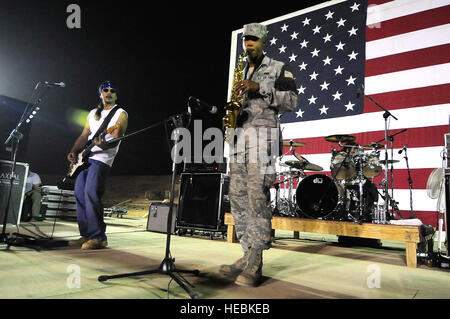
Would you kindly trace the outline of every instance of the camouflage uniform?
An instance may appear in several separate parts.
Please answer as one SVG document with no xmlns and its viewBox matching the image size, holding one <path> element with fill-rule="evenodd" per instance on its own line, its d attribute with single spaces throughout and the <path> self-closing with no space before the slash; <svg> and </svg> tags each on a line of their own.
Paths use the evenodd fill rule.
<svg viewBox="0 0 450 319">
<path fill-rule="evenodd" d="M 249 144 L 249 137 L 242 134 L 237 134 L 235 142 L 231 147 L 231 156 L 243 160 L 229 163 L 231 173 L 229 194 L 232 214 L 235 222 L 237 236 L 245 253 L 251 248 L 262 249 L 269 249 L 271 244 L 271 224 L 270 189 L 275 181 L 274 158 L 280 155 L 277 151 L 274 155 L 273 135 L 268 134 L 267 138 L 259 133 L 261 129 L 274 128 L 277 133 L 276 141 L 279 142 L 279 123 L 278 112 L 283 111 L 294 111 L 297 105 L 297 94 L 293 75 L 288 65 L 265 56 L 255 67 L 253 74 L 248 74 L 248 65 L 245 70 L 245 78 L 257 82 L 260 88 L 258 92 L 248 92 L 244 98 L 242 111 L 238 118 L 238 127 L 242 127 L 246 131 L 250 129 L 255 129 L 259 138 L 256 146 Z M 263 161 L 258 155 L 256 161 L 251 161 L 251 154 L 256 151 L 261 155 L 267 155 L 260 152 L 267 153 L 272 161 Z M 239 148 L 240 143 L 245 143 L 245 147 Z"/>
</svg>

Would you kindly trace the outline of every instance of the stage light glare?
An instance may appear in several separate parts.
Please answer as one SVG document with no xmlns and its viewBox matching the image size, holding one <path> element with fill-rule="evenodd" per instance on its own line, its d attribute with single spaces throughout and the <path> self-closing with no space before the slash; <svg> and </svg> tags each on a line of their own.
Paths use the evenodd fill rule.
<svg viewBox="0 0 450 319">
<path fill-rule="evenodd" d="M 81 127 L 83 127 L 87 118 L 89 111 L 79 109 L 71 108 L 66 113 L 66 117 L 69 123 L 76 126 Z"/>
</svg>

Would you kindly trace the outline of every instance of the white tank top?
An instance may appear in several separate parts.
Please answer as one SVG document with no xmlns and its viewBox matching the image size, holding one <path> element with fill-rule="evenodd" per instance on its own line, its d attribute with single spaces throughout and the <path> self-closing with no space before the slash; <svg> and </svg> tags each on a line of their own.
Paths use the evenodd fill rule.
<svg viewBox="0 0 450 319">
<path fill-rule="evenodd" d="M 118 152 L 121 141 L 120 141 L 117 146 L 106 150 L 104 150 L 97 146 L 94 146 L 91 151 L 89 158 L 105 163 L 111 167 L 113 163 L 115 157 Z M 107 110 L 102 110 L 100 119 L 96 121 L 95 117 L 96 109 L 91 110 L 88 116 L 89 125 L 91 133 L 87 139 L 91 140 L 93 136 L 97 131 L 109 113 L 112 109 Z M 114 126 L 118 120 L 121 113 L 124 112 L 127 114 L 126 111 L 119 107 L 109 122 L 107 128 Z M 112 133 L 105 136 L 105 140 L 111 140 L 113 137 Z"/>
</svg>

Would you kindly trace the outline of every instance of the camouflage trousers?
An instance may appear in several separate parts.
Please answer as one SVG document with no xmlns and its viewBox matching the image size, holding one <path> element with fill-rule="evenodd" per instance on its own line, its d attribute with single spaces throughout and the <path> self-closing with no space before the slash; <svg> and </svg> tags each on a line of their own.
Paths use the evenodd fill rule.
<svg viewBox="0 0 450 319">
<path fill-rule="evenodd" d="M 247 149 L 245 162 L 241 163 L 230 163 L 230 180 L 229 193 L 231 209 L 235 224 L 236 234 L 244 252 L 251 248 L 264 249 L 269 249 L 271 245 L 271 224 L 272 210 L 270 204 L 270 190 L 275 180 L 274 166 L 273 163 L 259 162 L 253 163 L 248 161 L 248 151 Z"/>
</svg>

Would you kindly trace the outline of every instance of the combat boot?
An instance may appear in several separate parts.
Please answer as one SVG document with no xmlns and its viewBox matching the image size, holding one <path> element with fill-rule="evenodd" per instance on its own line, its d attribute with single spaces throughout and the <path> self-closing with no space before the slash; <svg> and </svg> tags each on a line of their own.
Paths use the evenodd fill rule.
<svg viewBox="0 0 450 319">
<path fill-rule="evenodd" d="M 258 286 L 261 280 L 262 276 L 262 264 L 263 266 L 262 257 L 262 249 L 255 249 L 251 248 L 247 264 L 241 274 L 237 278 L 235 282 L 236 284 L 244 286 L 254 287 Z"/>
<path fill-rule="evenodd" d="M 219 270 L 220 273 L 226 276 L 236 276 L 240 274 L 244 269 L 248 261 L 249 253 L 249 251 L 246 251 L 244 255 L 244 256 L 239 259 L 234 263 L 230 265 L 221 265 L 220 269 Z"/>
</svg>

